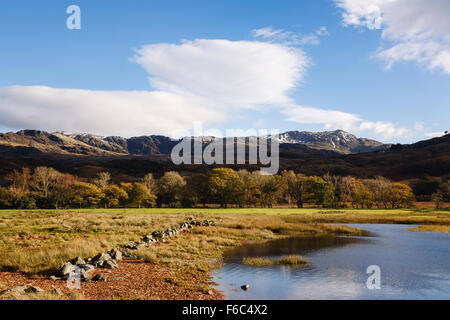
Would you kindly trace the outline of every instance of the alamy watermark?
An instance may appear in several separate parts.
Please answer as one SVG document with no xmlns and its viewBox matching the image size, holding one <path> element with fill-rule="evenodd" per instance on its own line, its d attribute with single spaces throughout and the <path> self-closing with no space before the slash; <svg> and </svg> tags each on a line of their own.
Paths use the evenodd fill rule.
<svg viewBox="0 0 450 320">
<path fill-rule="evenodd" d="M 67 19 L 66 21 L 66 25 L 69 30 L 80 30 L 81 28 L 81 10 L 79 6 L 75 5 L 71 5 L 67 8 L 66 13 L 70 15 Z"/>
<path fill-rule="evenodd" d="M 368 29 L 373 30 L 378 30 L 382 28 L 382 24 L 383 20 L 381 9 L 378 6 L 372 5 L 368 7 L 367 12 L 366 25 Z"/>
<path fill-rule="evenodd" d="M 372 265 L 367 268 L 366 273 L 371 275 L 367 279 L 366 285 L 369 290 L 380 290 L 381 288 L 381 268 L 376 265 Z"/>
<path fill-rule="evenodd" d="M 200 123 L 194 124 L 194 134 L 185 136 L 172 150 L 171 156 L 172 162 L 176 165 L 200 165 L 204 164 L 209 165 L 225 165 L 257 165 L 266 166 L 261 168 L 261 173 L 268 175 L 273 175 L 278 173 L 279 169 L 279 130 L 255 129 L 244 130 L 240 129 L 227 129 L 224 136 L 220 130 L 214 129 L 210 129 L 204 132 Z"/>
<path fill-rule="evenodd" d="M 67 281 L 67 288 L 71 290 L 79 290 L 81 287 L 81 268 L 77 266 L 72 266 L 72 269 L 70 273 L 69 274 Z"/>
</svg>

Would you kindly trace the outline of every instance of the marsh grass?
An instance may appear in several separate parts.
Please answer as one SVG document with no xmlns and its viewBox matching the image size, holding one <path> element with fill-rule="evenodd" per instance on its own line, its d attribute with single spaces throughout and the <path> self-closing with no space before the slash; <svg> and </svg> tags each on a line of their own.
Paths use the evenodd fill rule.
<svg viewBox="0 0 450 320">
<path fill-rule="evenodd" d="M 100 252 L 140 239 L 145 235 L 157 230 L 164 230 L 182 223 L 191 216 L 198 220 L 208 219 L 217 222 L 215 227 L 197 227 L 181 234 L 166 243 L 139 250 L 135 254 L 145 262 L 153 264 L 164 271 L 167 281 L 190 290 L 205 291 L 208 284 L 208 272 L 222 265 L 222 255 L 227 250 L 245 243 L 252 243 L 288 237 L 318 237 L 326 235 L 367 235 L 364 231 L 348 226 L 325 224 L 329 223 L 405 223 L 450 225 L 450 212 L 438 211 L 378 210 L 343 210 L 338 213 L 334 210 L 312 209 L 111 209 L 61 211 L 51 210 L 21 211 L 0 211 L 0 271 L 11 271 L 24 273 L 33 277 L 39 277 L 58 267 L 62 263 L 77 256 L 90 257 Z"/>
<path fill-rule="evenodd" d="M 412 228 L 408 229 L 409 231 L 418 232 L 433 232 L 450 233 L 450 226 L 433 225 L 429 225 L 427 226 L 420 226 L 416 228 Z"/>
<path fill-rule="evenodd" d="M 297 268 L 306 266 L 312 263 L 311 262 L 310 259 L 297 255 L 291 255 L 277 259 L 272 259 L 259 257 L 247 258 L 243 259 L 242 263 L 249 266 L 261 267 L 274 266 L 284 266 L 293 267 Z"/>
</svg>

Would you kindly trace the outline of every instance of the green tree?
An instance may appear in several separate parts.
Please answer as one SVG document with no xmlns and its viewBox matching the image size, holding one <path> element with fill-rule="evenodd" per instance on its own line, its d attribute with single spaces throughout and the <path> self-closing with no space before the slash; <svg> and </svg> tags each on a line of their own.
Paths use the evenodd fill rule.
<svg viewBox="0 0 450 320">
<path fill-rule="evenodd" d="M 259 183 L 259 188 L 261 195 L 261 200 L 263 207 L 272 208 L 276 198 L 277 193 L 282 189 L 283 181 L 281 177 L 277 175 L 273 175 L 271 176 L 261 176 Z"/>
<path fill-rule="evenodd" d="M 311 203 L 325 207 L 332 207 L 334 200 L 334 187 L 332 183 L 326 181 L 320 177 L 314 176 L 307 178 L 305 182 L 306 198 L 307 202 Z"/>
<path fill-rule="evenodd" d="M 306 191 L 306 185 L 307 178 L 301 174 L 297 174 L 293 171 L 283 171 L 282 176 L 284 180 L 285 185 L 287 194 L 290 199 L 295 202 L 298 208 L 303 208 L 304 204 L 304 200 Z"/>
<path fill-rule="evenodd" d="M 16 205 L 17 210 L 18 209 L 29 210 L 35 209 L 37 208 L 36 203 L 36 201 L 32 196 L 28 195 L 23 195 L 18 201 Z"/>
<path fill-rule="evenodd" d="M 180 206 L 183 195 L 183 191 L 185 186 L 186 186 L 186 182 L 184 178 L 177 172 L 166 172 L 158 181 L 158 205 L 166 204 L 170 206 Z"/>
<path fill-rule="evenodd" d="M 239 197 L 239 201 L 240 205 L 248 207 L 252 206 L 256 206 L 260 200 L 261 196 L 260 190 L 258 185 L 253 174 L 244 169 L 238 170 L 238 174 L 243 184 L 243 191 Z"/>
<path fill-rule="evenodd" d="M 227 207 L 228 204 L 233 204 L 238 203 L 239 196 L 242 194 L 243 187 L 243 183 L 236 171 L 228 168 L 217 168 L 209 171 L 207 175 L 208 186 L 209 192 L 213 200 L 217 203 L 222 207 Z"/>
<path fill-rule="evenodd" d="M 437 192 L 433 194 L 432 195 L 432 200 L 435 204 L 435 208 L 437 209 L 441 209 L 441 206 L 444 201 L 444 196 L 442 192 Z"/>
<path fill-rule="evenodd" d="M 0 188 L 0 209 L 9 209 L 13 207 L 13 196 L 10 191 L 5 188 L 1 187 Z"/>
</svg>

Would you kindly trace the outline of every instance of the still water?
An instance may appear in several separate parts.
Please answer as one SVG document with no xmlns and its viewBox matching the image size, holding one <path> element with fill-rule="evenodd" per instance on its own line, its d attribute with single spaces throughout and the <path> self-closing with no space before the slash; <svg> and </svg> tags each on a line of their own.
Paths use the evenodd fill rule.
<svg viewBox="0 0 450 320">
<path fill-rule="evenodd" d="M 407 231 L 412 225 L 351 225 L 368 231 L 373 235 L 369 237 L 350 237 L 303 239 L 297 238 L 278 240 L 256 245 L 245 245 L 228 252 L 225 259 L 226 265 L 214 273 L 214 281 L 220 284 L 218 288 L 224 292 L 226 299 L 237 300 L 256 299 L 281 300 L 314 299 L 450 299 L 450 233 L 416 232 Z M 263 257 L 276 258 L 289 254 L 298 254 L 312 259 L 312 264 L 306 268 L 300 269 L 279 266 L 269 267 L 257 267 L 242 265 L 242 257 Z M 381 269 L 381 288 L 377 290 L 369 290 L 366 284 L 370 274 L 365 273 L 370 265 L 378 265 Z M 250 290 L 246 292 L 239 288 L 245 284 L 250 284 Z"/>
</svg>

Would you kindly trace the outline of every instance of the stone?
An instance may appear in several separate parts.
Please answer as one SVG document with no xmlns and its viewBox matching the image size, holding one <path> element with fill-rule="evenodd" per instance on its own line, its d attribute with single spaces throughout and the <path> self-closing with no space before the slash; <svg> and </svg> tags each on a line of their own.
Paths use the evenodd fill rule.
<svg viewBox="0 0 450 320">
<path fill-rule="evenodd" d="M 142 241 L 147 242 L 151 242 L 153 241 L 153 237 L 150 235 L 146 235 L 142 240 Z"/>
<path fill-rule="evenodd" d="M 25 288 L 25 293 L 29 293 L 38 294 L 43 292 L 44 290 L 38 287 L 32 286 L 31 286 L 26 289 Z"/>
<path fill-rule="evenodd" d="M 60 288 L 56 288 L 51 290 L 50 289 L 49 293 L 59 296 L 63 296 L 63 294 Z"/>
<path fill-rule="evenodd" d="M 109 254 L 105 253 L 101 253 L 99 254 L 92 259 L 93 262 L 97 262 L 110 260 L 111 258 L 111 256 Z"/>
<path fill-rule="evenodd" d="M 247 283 L 246 285 L 241 286 L 241 289 L 244 291 L 248 291 L 250 287 Z"/>
<path fill-rule="evenodd" d="M 123 255 L 121 251 L 117 249 L 113 248 L 115 249 L 113 249 L 109 251 L 109 256 L 110 254 L 111 258 L 117 261 L 119 261 L 123 259 Z"/>
<path fill-rule="evenodd" d="M 79 257 L 76 258 L 70 261 L 72 265 L 82 265 L 86 264 L 85 260 L 83 258 Z"/>
<path fill-rule="evenodd" d="M 75 269 L 75 267 L 70 263 L 72 262 L 66 262 L 60 267 L 58 271 L 58 275 L 62 276 L 62 277 L 70 275 Z"/>
<path fill-rule="evenodd" d="M 105 276 L 102 274 L 99 274 L 95 275 L 92 279 L 92 281 L 101 281 L 105 282 L 107 281 Z"/>
<path fill-rule="evenodd" d="M 83 265 L 79 265 L 78 267 L 83 270 L 87 273 L 92 272 L 94 269 L 95 271 L 95 266 L 94 266 L 90 264 L 85 264 Z"/>
<path fill-rule="evenodd" d="M 11 289 L 5 290 L 1 292 L 0 291 L 0 296 L 7 295 L 20 295 L 25 294 L 25 291 L 28 287 L 25 285 L 19 285 Z"/>
<path fill-rule="evenodd" d="M 111 259 L 111 260 L 106 261 L 102 266 L 103 268 L 110 269 L 114 269 L 118 268 L 118 265 L 116 261 Z"/>
</svg>

